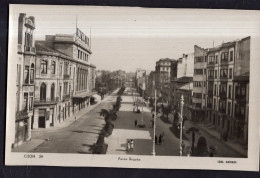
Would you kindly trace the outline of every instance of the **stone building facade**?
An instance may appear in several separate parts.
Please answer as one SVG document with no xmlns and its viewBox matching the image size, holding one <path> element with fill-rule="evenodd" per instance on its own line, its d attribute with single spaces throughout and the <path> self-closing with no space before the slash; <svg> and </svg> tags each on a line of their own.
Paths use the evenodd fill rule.
<svg viewBox="0 0 260 178">
<path fill-rule="evenodd" d="M 207 68 L 206 70 L 207 64 L 207 50 L 206 50 L 195 45 L 194 48 L 194 67 L 193 86 L 193 96 L 192 100 L 193 104 L 193 114 L 192 119 L 195 121 L 202 121 L 205 119 L 205 115 L 206 99 L 205 100 L 206 94 L 206 84 Z"/>
<path fill-rule="evenodd" d="M 242 143 L 247 143 L 248 123 L 248 114 L 249 92 L 249 74 L 250 52 L 250 37 L 248 37 L 243 39 L 225 43 L 217 47 L 208 49 L 207 60 L 207 91 L 206 98 L 207 102 L 206 117 L 206 121 L 215 126 L 218 131 L 223 134 L 225 133 L 231 138 L 233 137 L 239 139 Z"/>
<path fill-rule="evenodd" d="M 35 46 L 34 41 L 35 19 L 31 16 L 27 17 L 26 14 L 20 13 L 18 20 L 18 39 L 17 62 L 17 68 L 16 91 L 16 104 L 15 109 L 16 113 L 15 124 L 15 136 L 12 147 L 15 147 L 31 139 L 31 129 L 33 113 L 34 87 L 35 89 Z"/>
<path fill-rule="evenodd" d="M 94 91 L 95 85 L 95 66 L 89 63 L 89 57 L 91 53 L 89 46 L 89 40 L 78 28 L 75 35 L 47 35 L 45 41 L 36 41 L 36 60 L 35 83 L 35 92 L 34 111 L 33 128 L 47 128 L 61 123 L 75 113 L 86 107 L 90 104 L 90 97 L 97 93 Z"/>
</svg>

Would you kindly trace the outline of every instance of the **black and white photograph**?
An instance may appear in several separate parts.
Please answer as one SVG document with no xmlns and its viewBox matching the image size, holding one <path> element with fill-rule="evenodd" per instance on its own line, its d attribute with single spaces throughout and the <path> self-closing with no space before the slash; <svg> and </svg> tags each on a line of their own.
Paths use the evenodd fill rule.
<svg viewBox="0 0 260 178">
<path fill-rule="evenodd" d="M 183 9 L 159 9 L 131 7 L 59 6 L 37 5 L 10 5 L 9 26 L 6 128 L 6 164 L 11 165 L 87 166 L 118 167 L 163 168 L 242 170 L 259 170 L 259 127 L 257 111 L 257 94 L 259 70 L 258 52 L 260 35 L 260 11 Z"/>
</svg>

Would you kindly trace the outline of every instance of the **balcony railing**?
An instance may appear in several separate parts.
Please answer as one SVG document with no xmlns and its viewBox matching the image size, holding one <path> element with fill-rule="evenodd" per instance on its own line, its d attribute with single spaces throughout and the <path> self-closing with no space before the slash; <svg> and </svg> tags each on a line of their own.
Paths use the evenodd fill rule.
<svg viewBox="0 0 260 178">
<path fill-rule="evenodd" d="M 70 75 L 68 74 L 64 74 L 63 77 L 64 80 L 66 80 L 70 79 Z"/>
<path fill-rule="evenodd" d="M 35 47 L 28 46 L 24 46 L 24 51 L 26 52 L 35 53 L 36 49 L 35 51 Z"/>
<path fill-rule="evenodd" d="M 69 94 L 65 94 L 67 95 L 63 95 L 63 101 L 68 101 L 69 100 L 71 95 Z"/>
<path fill-rule="evenodd" d="M 34 101 L 34 105 L 51 105 L 55 104 L 59 101 L 59 97 L 56 97 L 52 98 L 44 100 L 38 99 L 40 98 L 35 98 Z"/>
<path fill-rule="evenodd" d="M 225 59 L 221 59 L 221 64 L 225 64 L 228 63 L 228 58 L 223 58 Z"/>
<path fill-rule="evenodd" d="M 236 94 L 235 97 L 236 100 L 241 101 L 245 101 L 246 99 L 246 95 L 240 95 Z"/>
<path fill-rule="evenodd" d="M 28 112 L 25 108 L 25 110 L 19 111 L 16 112 L 16 120 L 24 119 L 28 117 Z"/>
</svg>

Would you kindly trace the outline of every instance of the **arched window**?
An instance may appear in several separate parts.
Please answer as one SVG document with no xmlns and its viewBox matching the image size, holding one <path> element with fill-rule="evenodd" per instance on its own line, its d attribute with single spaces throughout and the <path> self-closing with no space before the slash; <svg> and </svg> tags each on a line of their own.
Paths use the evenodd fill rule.
<svg viewBox="0 0 260 178">
<path fill-rule="evenodd" d="M 55 97 L 55 86 L 54 82 L 51 86 L 51 100 L 54 101 Z"/>
<path fill-rule="evenodd" d="M 42 83 L 40 87 L 40 100 L 42 101 L 46 101 L 46 84 L 44 83 Z"/>
<path fill-rule="evenodd" d="M 31 67 L 30 71 L 31 69 L 30 76 L 30 82 L 31 84 L 34 83 L 34 64 L 32 62 Z"/>
<path fill-rule="evenodd" d="M 46 60 L 42 60 L 41 63 L 41 73 L 43 74 L 47 74 L 47 61 Z"/>
<path fill-rule="evenodd" d="M 51 73 L 54 74 L 55 74 L 56 65 L 55 61 L 52 61 L 51 66 Z"/>
</svg>

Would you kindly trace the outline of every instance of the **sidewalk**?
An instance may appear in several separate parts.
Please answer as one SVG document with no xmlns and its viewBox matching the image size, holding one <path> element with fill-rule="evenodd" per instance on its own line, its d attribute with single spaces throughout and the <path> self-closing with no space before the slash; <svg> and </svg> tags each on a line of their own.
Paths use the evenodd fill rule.
<svg viewBox="0 0 260 178">
<path fill-rule="evenodd" d="M 16 147 L 12 149 L 12 152 L 27 152 L 37 147 L 43 143 L 44 141 L 45 143 L 45 140 L 39 139 L 33 139 L 25 143 L 20 146 Z"/>
<path fill-rule="evenodd" d="M 234 140 L 230 140 L 230 139 L 227 141 L 226 142 L 218 140 L 220 139 L 220 133 L 215 130 L 213 130 L 215 129 L 211 127 L 213 126 L 208 127 L 206 126 L 202 123 L 196 123 L 189 121 L 186 122 L 189 123 L 191 125 L 195 127 L 197 127 L 201 130 L 207 133 L 223 144 L 237 152 L 246 157 L 247 155 L 247 149 L 246 149 L 241 145 Z"/>
<path fill-rule="evenodd" d="M 56 130 L 70 126 L 70 125 L 79 119 L 85 114 L 87 113 L 97 106 L 103 101 L 105 100 L 100 100 L 102 101 L 98 101 L 96 104 L 92 105 L 89 105 L 88 107 L 81 110 L 68 118 L 61 123 L 58 123 L 56 126 L 47 128 L 41 128 L 33 129 L 32 132 L 44 132 L 49 131 Z M 76 120 L 75 118 L 76 116 Z"/>
</svg>

